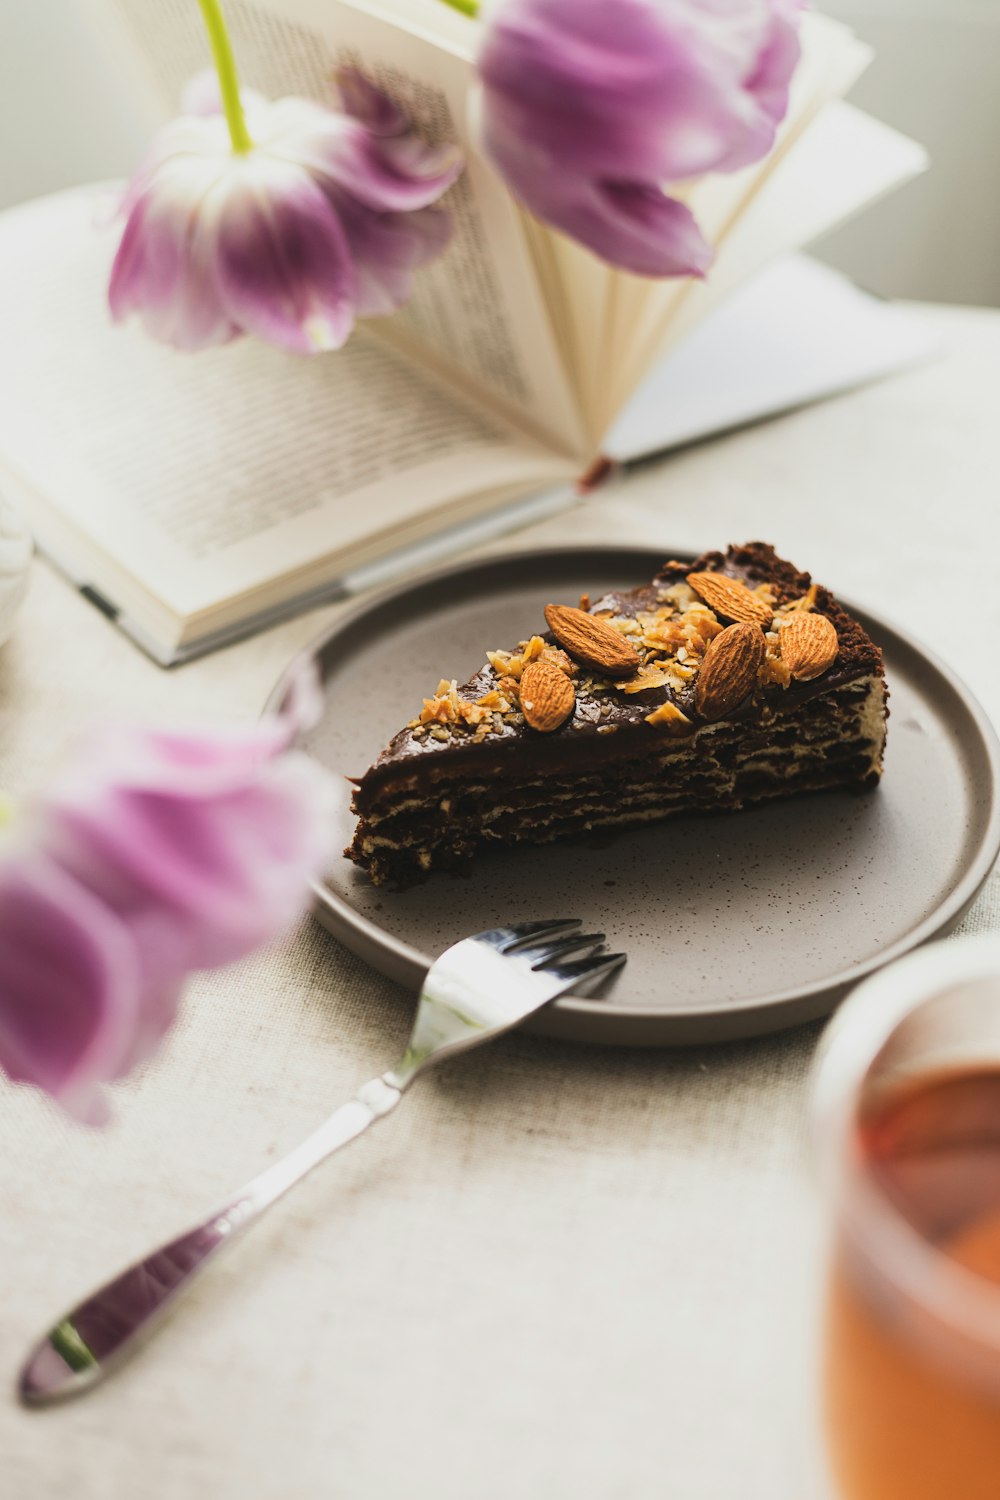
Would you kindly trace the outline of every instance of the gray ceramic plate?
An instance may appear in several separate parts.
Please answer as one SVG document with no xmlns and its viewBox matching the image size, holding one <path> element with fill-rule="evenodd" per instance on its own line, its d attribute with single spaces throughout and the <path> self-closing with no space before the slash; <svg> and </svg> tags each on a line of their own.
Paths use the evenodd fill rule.
<svg viewBox="0 0 1000 1500">
<path fill-rule="evenodd" d="M 441 876 L 403 894 L 377 890 L 345 859 L 317 890 L 317 916 L 343 943 L 392 979 L 416 990 L 433 956 L 460 937 L 503 921 L 573 914 L 629 954 L 629 962 L 605 997 L 562 999 L 535 1021 L 534 1030 L 570 1039 L 645 1045 L 715 1041 L 780 1029 L 824 1014 L 863 975 L 956 924 L 991 868 L 1000 847 L 1000 745 L 982 711 L 965 687 L 915 642 L 861 610 L 855 611 L 885 652 L 892 710 L 884 781 L 871 797 L 820 793 L 722 818 L 683 817 L 601 841 L 486 854 L 461 878 Z M 309 752 L 337 772 L 360 774 L 442 676 L 463 680 L 482 664 L 486 649 L 515 642 L 540 628 L 543 604 L 639 583 L 653 576 L 669 549 L 580 547 L 520 554 L 445 570 L 384 594 L 343 619 L 312 648 L 325 681 L 327 713 L 306 741 Z M 354 829 L 345 781 L 339 839 L 346 846 Z M 280 701 L 284 678 L 269 701 Z"/>
</svg>

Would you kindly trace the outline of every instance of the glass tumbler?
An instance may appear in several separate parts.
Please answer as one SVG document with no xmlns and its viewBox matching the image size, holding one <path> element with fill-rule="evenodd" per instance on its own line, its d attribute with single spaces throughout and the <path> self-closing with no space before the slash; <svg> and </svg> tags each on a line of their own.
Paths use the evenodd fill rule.
<svg viewBox="0 0 1000 1500">
<path fill-rule="evenodd" d="M 920 950 L 861 984 L 843 1007 L 824 1038 L 812 1085 L 812 1127 L 833 1225 L 825 1315 L 822 1382 L 823 1422 L 833 1481 L 842 1500 L 1000 1500 L 1000 934 L 942 943 Z"/>
</svg>

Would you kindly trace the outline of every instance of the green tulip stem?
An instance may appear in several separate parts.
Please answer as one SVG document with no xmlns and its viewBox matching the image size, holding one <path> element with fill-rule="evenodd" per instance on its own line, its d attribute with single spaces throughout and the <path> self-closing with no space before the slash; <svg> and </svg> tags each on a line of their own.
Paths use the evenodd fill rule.
<svg viewBox="0 0 1000 1500">
<path fill-rule="evenodd" d="M 468 17 L 474 19 L 478 16 L 479 10 L 479 0 L 442 0 L 442 3 L 449 5 L 451 8 Z"/>
<path fill-rule="evenodd" d="M 233 50 L 220 5 L 217 0 L 198 0 L 212 49 L 213 59 L 219 81 L 223 107 L 234 152 L 242 155 L 252 149 L 253 142 L 248 132 L 239 90 L 239 82 Z"/>
</svg>

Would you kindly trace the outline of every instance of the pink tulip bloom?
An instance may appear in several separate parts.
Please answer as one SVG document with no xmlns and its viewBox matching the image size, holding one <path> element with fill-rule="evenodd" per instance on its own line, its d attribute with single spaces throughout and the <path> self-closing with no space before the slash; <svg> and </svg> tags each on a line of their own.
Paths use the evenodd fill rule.
<svg viewBox="0 0 1000 1500">
<path fill-rule="evenodd" d="M 413 135 L 403 114 L 359 75 L 349 72 L 342 81 L 342 109 L 334 110 L 304 99 L 286 98 L 273 103 L 246 91 L 241 98 L 252 145 L 246 151 L 234 151 L 214 80 L 196 80 L 185 99 L 185 113 L 161 130 L 123 200 L 125 228 L 110 277 L 109 302 L 116 321 L 137 313 L 151 336 L 181 349 L 198 350 L 249 333 L 296 353 L 310 353 L 342 346 L 358 318 L 391 312 L 408 300 L 413 272 L 440 253 L 450 238 L 448 213 L 432 206 L 460 174 L 461 158 L 453 147 L 430 147 Z"/>
<path fill-rule="evenodd" d="M 233 961 L 282 932 L 307 905 L 310 879 L 319 875 L 333 854 L 333 787 L 328 774 L 289 746 L 312 716 L 310 683 L 301 684 L 279 717 L 242 731 L 191 733 L 111 727 L 94 735 L 38 802 L 15 820 L 0 860 L 0 1067 L 11 1079 L 38 1085 L 80 1120 L 97 1123 L 107 1116 L 99 1086 L 123 1076 L 155 1050 L 176 1016 L 181 989 L 189 972 Z"/>
<path fill-rule="evenodd" d="M 534 214 L 585 245 L 610 263 L 644 276 L 703 275 L 714 255 L 687 206 L 663 192 L 664 185 L 710 172 L 736 170 L 767 154 L 787 107 L 789 82 L 800 55 L 798 35 L 799 0 L 504 0 L 492 10 L 479 62 L 482 85 L 482 140 L 485 151 L 515 194 Z"/>
</svg>

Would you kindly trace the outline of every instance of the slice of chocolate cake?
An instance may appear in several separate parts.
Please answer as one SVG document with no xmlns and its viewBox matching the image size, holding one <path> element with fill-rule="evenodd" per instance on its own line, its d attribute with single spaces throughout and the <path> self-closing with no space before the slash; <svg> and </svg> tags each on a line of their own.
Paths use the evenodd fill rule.
<svg viewBox="0 0 1000 1500">
<path fill-rule="evenodd" d="M 360 820 L 348 854 L 375 882 L 406 886 L 437 870 L 458 868 L 481 848 L 546 842 L 582 832 L 623 828 L 686 812 L 735 811 L 760 801 L 828 788 L 873 789 L 881 776 L 887 712 L 881 651 L 832 595 L 761 542 L 705 554 L 692 565 L 669 561 L 650 585 L 570 606 L 556 602 L 543 609 L 548 629 L 509 650 L 488 650 L 488 663 L 463 686 L 445 679 L 356 784 L 353 807 Z"/>
</svg>

